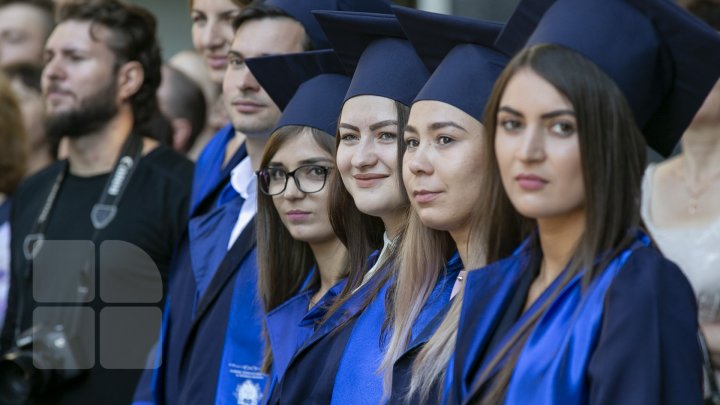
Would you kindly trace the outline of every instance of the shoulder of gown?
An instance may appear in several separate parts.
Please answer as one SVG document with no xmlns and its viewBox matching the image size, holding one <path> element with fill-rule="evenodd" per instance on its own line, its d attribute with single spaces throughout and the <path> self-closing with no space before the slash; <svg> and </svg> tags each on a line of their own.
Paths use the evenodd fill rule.
<svg viewBox="0 0 720 405">
<path fill-rule="evenodd" d="M 692 288 L 680 269 L 653 247 L 643 247 L 634 252 L 614 279 L 605 297 L 602 326 L 596 348 L 589 363 L 588 376 L 590 391 L 590 404 L 681 404 L 702 403 L 702 365 L 701 354 L 697 338 L 697 307 Z"/>
</svg>

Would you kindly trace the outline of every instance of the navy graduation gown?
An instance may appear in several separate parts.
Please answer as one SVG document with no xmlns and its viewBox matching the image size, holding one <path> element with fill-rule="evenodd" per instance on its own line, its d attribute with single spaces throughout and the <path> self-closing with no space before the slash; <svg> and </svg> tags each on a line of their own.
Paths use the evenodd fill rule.
<svg viewBox="0 0 720 405">
<path fill-rule="evenodd" d="M 296 352 L 290 361 L 283 377 L 275 386 L 267 403 L 272 404 L 292 404 L 296 403 L 311 404 L 330 404 L 336 374 L 347 343 L 357 319 L 357 315 L 368 295 L 374 291 L 378 282 L 388 270 L 388 265 L 381 269 L 364 285 L 356 292 L 327 320 L 317 327 L 315 331 Z M 377 251 L 371 257 L 371 264 L 377 257 Z"/>
<path fill-rule="evenodd" d="M 337 372 L 332 398 L 332 404 L 377 404 L 383 401 L 383 374 L 379 372 L 380 363 L 385 354 L 389 337 L 384 332 L 383 327 L 386 318 L 385 299 L 387 290 L 393 282 L 389 280 L 387 284 L 358 318 Z M 434 329 L 428 329 L 429 324 L 436 319 L 438 313 L 446 310 L 446 306 L 450 300 L 450 295 L 458 274 L 463 266 L 459 256 L 456 252 L 447 265 L 445 270 L 438 280 L 411 329 L 411 338 L 412 342 L 406 352 L 422 345 L 432 336 Z M 430 326 L 437 328 L 439 324 Z"/>
<path fill-rule="evenodd" d="M 636 242 L 622 252 L 583 291 L 579 274 L 561 290 L 540 318 L 522 349 L 507 390 L 505 404 L 676 404 L 701 403 L 702 393 L 701 357 L 696 337 L 697 327 L 696 306 L 692 290 L 682 272 L 650 245 L 649 238 L 639 232 Z M 551 292 L 558 288 L 557 279 L 541 296 L 507 331 L 501 339 L 494 338 L 496 329 L 502 326 L 506 313 L 519 293 L 527 294 L 527 288 L 521 288 L 529 253 L 522 250 L 511 257 L 469 274 L 467 281 L 454 360 L 452 387 L 450 403 L 468 403 L 476 400 L 487 386 L 476 380 L 485 370 L 485 364 L 525 319 L 549 299 Z"/>
<path fill-rule="evenodd" d="M 226 165 L 223 166 L 227 144 L 235 135 L 235 131 L 232 125 L 228 124 L 217 132 L 203 150 L 198 159 L 194 173 L 192 188 L 191 201 L 189 208 L 190 214 L 196 213 L 201 203 L 205 202 L 208 197 L 217 193 L 220 188 L 229 182 L 229 177 L 233 168 L 243 160 L 247 155 L 244 143 Z"/>
<path fill-rule="evenodd" d="M 292 357 L 301 346 L 311 337 L 320 321 L 325 315 L 327 310 L 344 287 L 346 280 L 342 280 L 334 286 L 308 311 L 308 307 L 314 291 L 302 289 L 303 291 L 268 313 L 266 317 L 266 326 L 273 357 L 273 362 L 268 380 L 267 393 L 271 393 L 278 382 L 283 377 Z"/>
<path fill-rule="evenodd" d="M 406 351 L 395 363 L 393 367 L 393 380 L 391 396 L 388 401 L 388 404 L 412 404 L 419 403 L 419 399 L 415 398 L 406 398 L 408 393 L 412 376 L 412 369 L 413 363 L 420 351 L 435 333 L 445 317 L 452 304 L 453 300 L 449 300 L 445 305 L 418 335 L 411 342 Z M 440 398 L 440 392 L 441 388 L 438 383 L 437 386 L 432 387 L 429 399 L 436 398 Z"/>
</svg>

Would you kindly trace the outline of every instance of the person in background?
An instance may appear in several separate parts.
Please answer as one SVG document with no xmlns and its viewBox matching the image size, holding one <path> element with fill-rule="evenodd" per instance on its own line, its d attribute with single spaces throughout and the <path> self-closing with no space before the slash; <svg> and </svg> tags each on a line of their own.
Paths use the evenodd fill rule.
<svg viewBox="0 0 720 405">
<path fill-rule="evenodd" d="M 25 175 L 26 169 L 27 145 L 25 139 L 26 135 L 20 107 L 8 79 L 0 73 L 0 127 L 0 329 L 3 325 L 7 306 L 7 299 L 10 282 L 10 260 L 11 256 L 10 243 L 10 216 L 12 196 Z"/>
<path fill-rule="evenodd" d="M 720 73 L 720 35 L 669 1 L 560 0 L 543 5 L 523 0 L 496 42 L 498 49 L 510 54 L 525 46 L 509 63 L 496 82 L 485 115 L 485 190 L 479 204 L 486 217 L 488 266 L 468 273 L 456 342 L 450 403 L 617 404 L 685 404 L 702 402 L 702 362 L 698 338 L 697 306 L 689 282 L 677 266 L 661 254 L 644 229 L 640 213 L 640 188 L 646 158 L 645 143 L 664 155 L 669 155 Z M 526 240 L 518 247 L 504 242 L 518 234 Z"/>
<path fill-rule="evenodd" d="M 182 51 L 174 55 L 168 60 L 167 64 L 172 67 L 183 73 L 190 78 L 202 89 L 205 99 L 206 113 L 205 122 L 205 126 L 186 156 L 195 162 L 202 151 L 218 130 L 228 123 L 228 118 L 224 111 L 224 107 L 221 108 L 222 114 L 212 114 L 211 106 L 215 104 L 220 94 L 220 90 L 212 80 L 209 73 L 208 68 L 202 56 L 193 49 Z"/>
<path fill-rule="evenodd" d="M 485 265 L 485 233 L 475 225 L 474 217 L 485 214 L 477 209 L 477 202 L 483 193 L 483 161 L 484 129 L 481 123 L 483 112 L 492 87 L 508 58 L 492 46 L 502 27 L 496 23 L 396 7 L 394 12 L 415 49 L 432 74 L 413 102 L 404 135 L 403 180 L 413 208 L 398 256 L 398 279 L 387 316 L 392 323 L 392 335 L 383 363 L 385 370 L 385 393 L 391 403 L 443 403 L 446 396 L 444 389 L 445 372 L 453 351 L 462 299 L 462 282 L 465 271 L 458 276 L 454 293 L 445 298 L 446 305 L 422 331 L 413 330 L 412 326 L 421 314 L 417 311 L 430 296 L 436 284 L 453 266 L 446 265 L 454 253 L 455 267 L 472 269 Z"/>
<path fill-rule="evenodd" d="M 197 172 L 193 187 L 193 197 L 195 201 L 196 187 L 201 183 L 213 183 L 215 176 L 227 176 L 229 172 L 245 155 L 240 149 L 243 139 L 241 135 L 236 136 L 222 97 L 222 88 L 224 76 L 228 65 L 228 53 L 234 37 L 233 22 L 244 8 L 253 2 L 249 0 L 190 0 L 189 5 L 192 24 L 191 35 L 194 48 L 204 61 L 210 78 L 217 90 L 215 99 L 207 103 L 208 117 L 205 123 L 211 126 L 209 130 L 214 134 L 205 150 L 223 146 L 225 158 L 222 169 L 219 173 L 214 170 L 202 170 Z M 197 163 L 202 166 L 201 162 Z"/>
<path fill-rule="evenodd" d="M 250 59 L 246 63 L 259 82 L 284 112 L 266 147 L 258 174 L 259 195 L 258 202 L 258 255 L 259 259 L 258 288 L 266 312 L 265 331 L 266 342 L 262 370 L 270 375 L 267 392 L 272 392 L 273 387 L 282 377 L 290 359 L 295 352 L 314 331 L 317 322 L 342 287 L 341 281 L 347 274 L 347 250 L 334 233 L 328 214 L 329 200 L 328 176 L 334 169 L 335 141 L 331 133 L 335 132 L 342 102 L 350 82 L 335 54 L 331 49 Z M 277 250 L 279 246 L 283 246 L 281 255 Z"/>
<path fill-rule="evenodd" d="M 191 162 L 147 136 L 148 122 L 157 108 L 156 92 L 160 82 L 161 55 L 155 34 L 155 19 L 146 9 L 115 0 L 68 3 L 59 8 L 58 23 L 46 43 L 42 84 L 49 138 L 67 137 L 68 159 L 54 163 L 24 181 L 14 196 L 11 217 L 12 275 L 7 315 L 0 344 L 3 351 L 0 400 L 13 403 L 58 404 L 100 403 L 105 404 L 128 404 L 151 345 L 156 341 L 168 270 L 175 244 L 185 226 L 192 168 Z M 36 349 L 47 359 L 65 358 L 69 363 L 50 362 L 53 373 L 42 373 L 20 360 Z M 45 340 L 49 346 L 26 346 L 29 332 L 33 339 Z M 52 336 L 60 330 L 64 336 L 60 341 Z M 23 369 L 22 378 L 10 371 Z M 50 379 L 45 386 L 40 374 Z M 65 341 L 66 345 L 49 345 Z"/>
<path fill-rule="evenodd" d="M 43 52 L 45 43 L 53 28 L 53 13 L 54 5 L 51 0 L 1 0 L 0 5 L 0 67 L 18 63 L 27 63 L 40 66 L 43 61 Z"/>
<path fill-rule="evenodd" d="M 163 65 L 162 72 L 162 81 L 158 91 L 158 98 L 160 109 L 170 122 L 172 129 L 172 136 L 171 140 L 173 149 L 187 155 L 205 126 L 206 118 L 206 109 L 205 98 L 201 87 L 179 70 L 169 65 Z"/>
<path fill-rule="evenodd" d="M 46 135 L 45 120 L 45 109 L 41 86 L 42 68 L 31 64 L 20 63 L 7 66 L 3 69 L 10 81 L 13 90 L 20 105 L 23 119 L 27 134 L 28 152 L 27 171 L 26 176 L 30 176 L 51 164 L 56 160 L 56 147 Z"/>
<path fill-rule="evenodd" d="M 692 285 L 699 305 L 699 319 L 715 366 L 720 368 L 720 270 L 720 190 L 720 81 L 719 79 L 681 139 L 682 153 L 659 164 L 652 164 L 646 169 L 643 185 L 642 213 L 644 222 L 662 252 L 682 269 Z M 720 3 L 709 0 L 700 0 L 688 4 L 688 10 L 698 16 L 716 30 L 720 31 Z"/>
</svg>

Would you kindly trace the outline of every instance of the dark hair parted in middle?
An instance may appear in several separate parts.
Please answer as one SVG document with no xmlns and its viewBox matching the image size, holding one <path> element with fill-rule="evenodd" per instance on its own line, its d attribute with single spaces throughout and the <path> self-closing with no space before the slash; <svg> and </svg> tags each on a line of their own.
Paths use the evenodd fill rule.
<svg viewBox="0 0 720 405">
<path fill-rule="evenodd" d="M 513 206 L 503 187 L 495 149 L 498 110 L 507 84 L 518 72 L 528 69 L 548 82 L 571 103 L 575 112 L 584 187 L 585 229 L 573 253 L 560 284 L 553 294 L 517 331 L 489 362 L 485 370 L 492 370 L 505 358 L 509 358 L 494 377 L 483 399 L 483 403 L 496 403 L 503 398 L 520 351 L 531 330 L 562 288 L 584 268 L 583 285 L 587 286 L 616 254 L 631 244 L 637 229 L 642 227 L 639 209 L 641 180 L 645 163 L 645 141 L 635 122 L 633 114 L 626 99 L 613 80 L 594 64 L 578 53 L 557 45 L 540 44 L 523 50 L 510 62 L 497 81 L 485 111 L 486 142 L 485 159 L 486 192 L 480 202 L 482 211 L 491 214 L 481 217 L 488 235 L 488 262 L 493 262 L 509 255 L 515 248 L 518 237 L 530 237 L 531 266 L 539 266 L 542 259 L 537 234 L 532 234 L 536 226 L 535 221 L 521 216 Z M 479 379 L 486 380 L 491 377 L 485 373 Z"/>
<path fill-rule="evenodd" d="M 58 11 L 57 20 L 58 24 L 71 20 L 86 21 L 91 23 L 90 32 L 90 37 L 99 42 L 100 40 L 95 30 L 96 26 L 102 26 L 111 32 L 106 44 L 115 55 L 115 69 L 128 62 L 135 61 L 141 65 L 144 75 L 143 83 L 136 93 L 130 97 L 134 121 L 135 130 L 146 131 L 155 114 L 159 113 L 159 109 L 156 94 L 161 81 L 161 70 L 162 62 L 160 46 L 156 38 L 156 20 L 152 13 L 144 8 L 115 0 L 91 0 L 83 2 L 70 1 L 61 5 Z"/>
</svg>

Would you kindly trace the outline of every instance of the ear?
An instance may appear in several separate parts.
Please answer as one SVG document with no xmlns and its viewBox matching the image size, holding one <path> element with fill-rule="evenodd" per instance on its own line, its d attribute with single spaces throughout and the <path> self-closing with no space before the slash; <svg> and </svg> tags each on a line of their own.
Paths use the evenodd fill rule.
<svg viewBox="0 0 720 405">
<path fill-rule="evenodd" d="M 140 63 L 136 61 L 130 61 L 121 66 L 118 71 L 118 94 L 119 101 L 125 101 L 138 92 L 144 81 L 144 71 Z"/>
<path fill-rule="evenodd" d="M 173 133 L 172 146 L 174 150 L 181 153 L 185 153 L 189 150 L 192 145 L 189 144 L 191 134 L 192 130 L 192 126 L 189 120 L 184 118 L 173 118 L 171 122 L 173 129 Z"/>
</svg>

